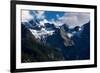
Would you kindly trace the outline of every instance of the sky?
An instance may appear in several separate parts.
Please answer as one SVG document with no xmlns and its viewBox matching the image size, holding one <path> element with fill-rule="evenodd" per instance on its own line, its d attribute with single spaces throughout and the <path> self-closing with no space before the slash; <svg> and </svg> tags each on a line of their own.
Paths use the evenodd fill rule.
<svg viewBox="0 0 100 73">
<path fill-rule="evenodd" d="M 58 19 L 58 17 L 62 17 L 63 16 L 65 12 L 61 12 L 53 11 L 45 11 L 45 15 L 47 20 L 53 20 L 51 19 L 56 20 Z"/>
<path fill-rule="evenodd" d="M 90 20 L 90 13 L 84 12 L 65 12 L 51 11 L 46 11 L 32 10 L 22 10 L 22 19 L 21 17 L 23 23 L 24 22 L 29 22 L 27 21 L 34 19 L 32 20 L 36 19 L 45 23 L 50 22 L 54 23 L 56 26 L 60 26 L 64 24 L 67 24 L 65 25 L 69 26 L 69 28 L 73 28 L 77 26 L 81 26 L 80 27 L 85 24 L 89 22 Z"/>
</svg>

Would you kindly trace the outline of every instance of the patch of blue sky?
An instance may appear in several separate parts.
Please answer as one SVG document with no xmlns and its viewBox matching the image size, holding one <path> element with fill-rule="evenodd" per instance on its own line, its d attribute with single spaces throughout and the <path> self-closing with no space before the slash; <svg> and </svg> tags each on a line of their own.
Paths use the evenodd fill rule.
<svg viewBox="0 0 100 73">
<path fill-rule="evenodd" d="M 44 11 L 44 12 L 45 19 L 49 20 L 47 21 L 56 20 L 60 17 L 64 16 L 65 12 L 55 11 Z M 34 16 L 35 16 L 36 13 L 37 15 L 37 10 L 30 10 L 30 14 Z"/>
<path fill-rule="evenodd" d="M 52 11 L 45 11 L 44 16 L 45 14 L 45 17 L 48 21 L 53 20 L 57 20 L 59 18 L 57 17 L 62 17 L 63 16 L 65 12 Z"/>
</svg>

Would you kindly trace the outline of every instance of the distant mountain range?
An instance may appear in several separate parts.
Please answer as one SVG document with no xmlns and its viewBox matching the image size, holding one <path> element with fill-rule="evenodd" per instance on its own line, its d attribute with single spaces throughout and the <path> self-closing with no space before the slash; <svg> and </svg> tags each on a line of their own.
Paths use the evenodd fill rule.
<svg viewBox="0 0 100 73">
<path fill-rule="evenodd" d="M 58 25 L 53 23 L 54 22 L 49 22 L 45 23 L 43 22 L 39 23 L 41 22 L 37 20 L 31 20 L 28 22 L 22 22 L 21 27 L 21 36 L 22 40 L 21 38 L 22 44 L 22 62 L 33 62 L 46 61 L 50 61 L 67 60 L 78 60 L 89 59 L 90 57 L 90 22 L 87 23 L 80 27 L 81 26 L 77 26 L 73 28 L 69 28 L 66 24 L 62 24 L 62 25 L 58 27 L 59 26 L 55 26 Z"/>
</svg>

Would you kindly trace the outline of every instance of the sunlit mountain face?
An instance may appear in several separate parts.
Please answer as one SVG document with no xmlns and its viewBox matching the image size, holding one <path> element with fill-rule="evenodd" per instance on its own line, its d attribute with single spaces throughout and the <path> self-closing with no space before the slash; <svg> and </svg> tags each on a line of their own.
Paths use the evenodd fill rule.
<svg viewBox="0 0 100 73">
<path fill-rule="evenodd" d="M 81 60 L 90 59 L 90 14 L 86 12 L 65 12 L 51 11 L 47 11 L 29 10 L 22 10 L 21 27 L 21 31 L 22 53 L 22 62 L 35 62 L 52 61 L 75 60 Z"/>
</svg>

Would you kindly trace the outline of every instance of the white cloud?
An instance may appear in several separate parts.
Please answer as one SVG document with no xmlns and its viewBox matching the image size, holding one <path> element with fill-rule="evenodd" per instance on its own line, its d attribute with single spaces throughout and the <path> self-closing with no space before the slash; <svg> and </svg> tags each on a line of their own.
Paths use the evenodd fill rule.
<svg viewBox="0 0 100 73">
<path fill-rule="evenodd" d="M 22 12 L 22 22 L 28 22 L 29 20 L 36 19 L 40 21 L 41 21 L 42 25 L 44 23 L 54 23 L 54 25 L 58 27 L 63 25 L 64 24 L 68 25 L 70 27 L 68 28 L 73 28 L 77 26 L 81 26 L 89 22 L 90 18 L 90 13 L 82 12 L 69 12 L 65 13 L 61 18 L 58 14 L 56 15 L 58 19 L 57 20 L 51 19 L 51 21 L 49 21 L 46 19 L 45 18 L 45 11 L 32 11 L 31 15 L 30 12 L 31 11 L 27 11 L 25 10 L 23 11 Z"/>
<path fill-rule="evenodd" d="M 31 11 L 31 15 L 29 10 L 23 10 L 22 13 L 22 19 L 21 17 L 23 23 L 24 22 L 28 22 L 30 20 L 35 19 L 33 18 L 40 20 L 46 19 L 45 18 L 44 11 Z"/>
<path fill-rule="evenodd" d="M 34 17 L 28 12 L 30 11 L 24 10 L 22 12 L 22 19 L 21 17 L 22 21 L 23 22 L 27 22 L 32 19 L 34 19 Z"/>
<path fill-rule="evenodd" d="M 82 26 L 84 24 L 88 23 L 90 19 L 90 14 L 88 13 L 84 13 L 86 12 L 82 13 L 84 12 L 68 12 L 70 13 L 65 13 L 64 16 L 61 17 L 57 20 L 59 21 L 63 24 L 65 24 L 69 26 L 69 28 L 74 28 L 76 26 Z"/>
<path fill-rule="evenodd" d="M 50 22 L 46 19 L 42 20 L 45 22 L 43 23 L 48 23 Z"/>
<path fill-rule="evenodd" d="M 45 11 L 35 11 L 36 18 L 41 20 L 45 19 L 45 14 L 44 16 Z"/>
</svg>

